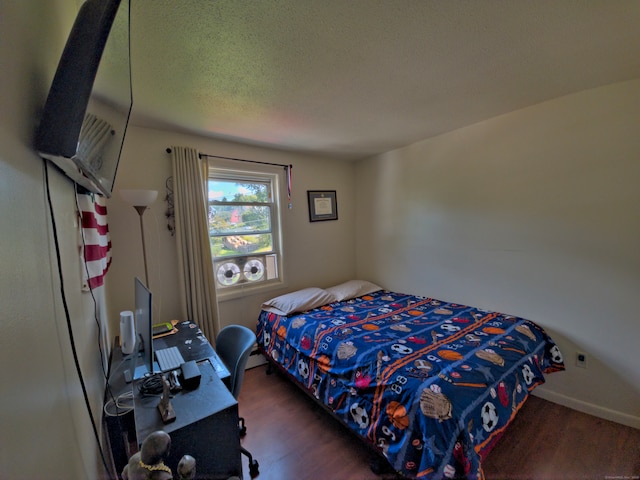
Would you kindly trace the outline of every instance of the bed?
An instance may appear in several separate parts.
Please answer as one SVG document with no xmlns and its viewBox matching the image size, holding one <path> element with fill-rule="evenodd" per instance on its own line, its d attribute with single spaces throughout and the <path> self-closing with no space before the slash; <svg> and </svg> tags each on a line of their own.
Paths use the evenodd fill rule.
<svg viewBox="0 0 640 480">
<path fill-rule="evenodd" d="M 305 289 L 264 302 L 256 327 L 259 349 L 269 361 L 310 394 L 345 425 L 381 454 L 395 471 L 403 477 L 425 479 L 448 478 L 484 478 L 481 462 L 504 432 L 535 387 L 544 382 L 544 374 L 565 369 L 562 356 L 557 346 L 541 327 L 526 319 L 430 298 L 388 291 L 368 282 L 353 281 L 328 289 Z"/>
</svg>

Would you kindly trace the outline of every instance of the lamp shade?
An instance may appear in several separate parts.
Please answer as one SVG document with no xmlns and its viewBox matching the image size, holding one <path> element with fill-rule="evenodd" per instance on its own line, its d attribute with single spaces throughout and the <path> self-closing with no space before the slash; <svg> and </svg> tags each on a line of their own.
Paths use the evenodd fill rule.
<svg viewBox="0 0 640 480">
<path fill-rule="evenodd" d="M 153 203 L 156 199 L 158 195 L 158 191 L 154 190 L 130 189 L 124 189 L 119 191 L 121 196 L 128 204 L 135 207 L 139 206 L 143 207 L 147 207 Z"/>
</svg>

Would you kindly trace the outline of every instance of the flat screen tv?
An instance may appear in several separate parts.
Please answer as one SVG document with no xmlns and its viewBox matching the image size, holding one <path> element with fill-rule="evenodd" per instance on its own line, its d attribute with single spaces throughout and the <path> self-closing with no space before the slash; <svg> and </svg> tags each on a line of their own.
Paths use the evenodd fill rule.
<svg viewBox="0 0 640 480">
<path fill-rule="evenodd" d="M 68 176 L 86 190 L 110 197 L 111 195 L 133 102 L 132 97 L 130 59 L 130 0 L 86 0 L 81 6 L 66 43 L 47 97 L 35 138 L 35 148 L 41 156 L 52 161 Z"/>
</svg>

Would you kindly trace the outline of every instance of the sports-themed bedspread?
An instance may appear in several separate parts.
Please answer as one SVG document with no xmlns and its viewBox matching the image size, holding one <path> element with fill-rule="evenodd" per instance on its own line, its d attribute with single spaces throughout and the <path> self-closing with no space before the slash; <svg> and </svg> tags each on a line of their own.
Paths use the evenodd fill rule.
<svg viewBox="0 0 640 480">
<path fill-rule="evenodd" d="M 533 388 L 544 382 L 543 374 L 564 369 L 562 356 L 558 348 L 541 327 L 526 319 L 427 298 L 381 290 L 352 300 L 331 304 L 300 314 L 282 316 L 262 311 L 257 325 L 258 343 L 263 353 L 287 372 L 361 437 L 378 448 L 396 471 L 407 477 L 426 479 L 445 478 L 484 478 L 480 463 L 521 407 Z"/>
</svg>

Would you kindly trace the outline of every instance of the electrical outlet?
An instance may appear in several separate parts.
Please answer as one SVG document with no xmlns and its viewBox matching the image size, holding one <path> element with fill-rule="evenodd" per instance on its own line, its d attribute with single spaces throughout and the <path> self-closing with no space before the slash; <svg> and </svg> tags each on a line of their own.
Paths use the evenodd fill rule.
<svg viewBox="0 0 640 480">
<path fill-rule="evenodd" d="M 576 352 L 576 366 L 582 368 L 587 368 L 587 357 L 585 353 L 581 352 Z"/>
</svg>

